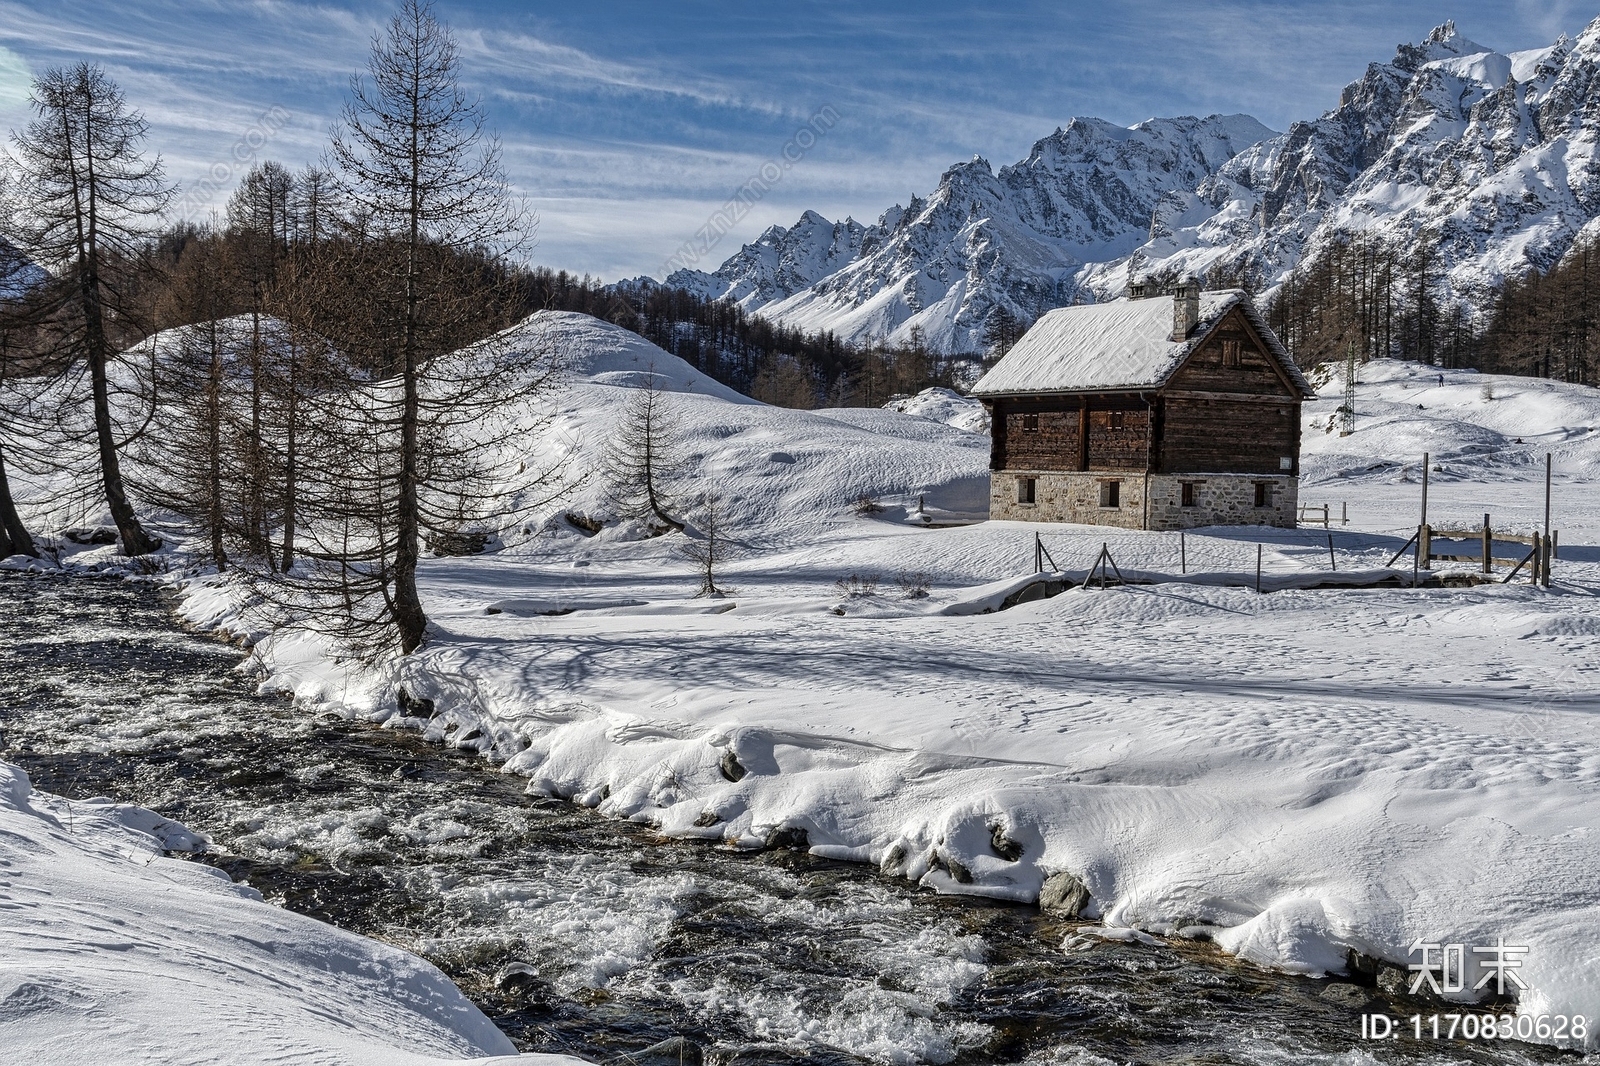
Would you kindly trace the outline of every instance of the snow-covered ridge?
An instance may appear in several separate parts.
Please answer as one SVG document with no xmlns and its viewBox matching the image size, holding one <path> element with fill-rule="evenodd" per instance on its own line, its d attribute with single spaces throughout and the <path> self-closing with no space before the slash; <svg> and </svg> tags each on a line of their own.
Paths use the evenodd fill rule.
<svg viewBox="0 0 1600 1066">
<path fill-rule="evenodd" d="M 915 327 L 935 351 L 979 351 L 985 321 L 997 305 L 1029 321 L 1055 305 L 1120 295 L 1131 275 L 1249 271 L 1270 287 L 1347 232 L 1370 232 L 1405 250 L 1425 231 L 1440 247 L 1434 282 L 1438 293 L 1478 317 L 1501 280 L 1553 265 L 1600 212 L 1600 22 L 1599 18 L 1574 39 L 1562 38 L 1549 47 L 1502 54 L 1469 40 L 1449 22 L 1345 87 L 1335 108 L 1277 135 L 1246 115 L 1153 119 L 1125 129 L 1093 118 L 1077 118 L 1036 144 L 1026 159 L 996 172 L 981 158 L 950 167 L 932 194 L 889 209 L 873 226 L 829 222 L 810 211 L 790 230 L 772 229 L 710 274 L 680 272 L 672 280 L 709 296 L 729 296 L 777 321 L 858 341 L 907 341 Z"/>
<path fill-rule="evenodd" d="M 789 231 L 772 230 L 728 260 L 714 275 L 678 273 L 668 280 L 710 295 L 739 299 L 746 308 L 806 330 L 831 330 L 846 339 L 908 341 L 915 327 L 935 350 L 963 351 L 980 349 L 982 325 L 996 305 L 1029 320 L 1041 310 L 1069 301 L 1075 290 L 1074 274 L 1083 264 L 1128 254 L 1148 237 L 1152 213 L 1167 195 L 1190 189 L 1243 149 L 1273 133 L 1245 114 L 1156 118 L 1125 128 L 1094 118 L 1077 118 L 1034 145 L 1028 157 L 997 172 L 981 157 L 950 167 L 933 193 L 891 208 L 864 230 L 852 221 L 833 225 L 810 211 Z M 774 284 L 773 261 L 794 265 Z"/>
</svg>

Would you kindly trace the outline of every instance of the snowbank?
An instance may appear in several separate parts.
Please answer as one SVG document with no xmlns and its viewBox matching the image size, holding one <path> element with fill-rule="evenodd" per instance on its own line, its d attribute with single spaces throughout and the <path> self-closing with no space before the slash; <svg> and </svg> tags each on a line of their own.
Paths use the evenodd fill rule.
<svg viewBox="0 0 1600 1066">
<path fill-rule="evenodd" d="M 205 864 L 164 857 L 163 852 L 202 849 L 206 842 L 153 812 L 101 800 L 71 801 L 33 791 L 21 769 L 0 762 L 0 902 L 9 916 L 0 926 L 0 1035 L 7 1061 L 52 1064 L 167 1062 L 243 1064 L 297 1062 L 382 1066 L 426 1066 L 463 1060 L 552 1064 L 579 1061 L 517 1056 L 509 1041 L 435 967 L 407 953 L 265 904 L 257 893 Z"/>
</svg>

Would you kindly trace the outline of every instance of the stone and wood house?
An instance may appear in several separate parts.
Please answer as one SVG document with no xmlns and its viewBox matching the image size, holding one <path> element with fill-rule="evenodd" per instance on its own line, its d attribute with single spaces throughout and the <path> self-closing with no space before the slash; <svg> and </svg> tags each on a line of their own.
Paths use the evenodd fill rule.
<svg viewBox="0 0 1600 1066">
<path fill-rule="evenodd" d="M 1168 530 L 1220 524 L 1296 525 L 1302 402 L 1315 394 L 1244 291 L 1200 292 L 1198 284 L 1186 281 L 1170 295 L 1151 295 L 1145 286 L 1131 285 L 1128 299 L 1056 309 L 1045 314 L 975 386 L 972 393 L 987 405 L 992 419 L 991 518 L 1109 525 L 1135 529 Z"/>
</svg>

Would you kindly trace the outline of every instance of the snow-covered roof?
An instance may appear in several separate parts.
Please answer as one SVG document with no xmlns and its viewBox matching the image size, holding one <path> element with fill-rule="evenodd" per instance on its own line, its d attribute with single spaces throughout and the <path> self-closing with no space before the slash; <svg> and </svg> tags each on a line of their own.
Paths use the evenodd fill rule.
<svg viewBox="0 0 1600 1066">
<path fill-rule="evenodd" d="M 977 396 L 1108 391 L 1161 388 L 1230 310 L 1240 306 L 1290 380 L 1309 398 L 1314 392 L 1243 290 L 1224 290 L 1199 294 L 1199 322 L 1184 342 L 1172 342 L 1173 300 L 1169 298 L 1126 299 L 1060 308 L 1046 313 L 971 390 Z"/>
</svg>

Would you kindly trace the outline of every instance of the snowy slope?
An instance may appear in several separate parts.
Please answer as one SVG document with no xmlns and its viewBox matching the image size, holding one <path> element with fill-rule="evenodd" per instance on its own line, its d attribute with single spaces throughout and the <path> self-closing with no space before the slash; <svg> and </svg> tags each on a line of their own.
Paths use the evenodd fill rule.
<svg viewBox="0 0 1600 1066">
<path fill-rule="evenodd" d="M 1318 400 L 1304 406 L 1301 501 L 1349 508 L 1352 518 L 1367 528 L 1386 528 L 1409 536 L 1420 520 L 1421 460 L 1430 455 L 1429 519 L 1433 525 L 1459 529 L 1479 528 L 1485 513 L 1491 513 L 1493 527 L 1524 535 L 1543 528 L 1546 455 L 1553 458 L 1553 523 L 1563 545 L 1600 543 L 1600 511 L 1593 507 L 1600 470 L 1600 389 L 1556 381 L 1435 368 L 1396 360 L 1376 360 L 1357 368 L 1356 431 L 1349 437 L 1339 436 L 1336 411 L 1343 401 L 1343 368 L 1327 368 L 1310 376 L 1320 384 Z"/>
<path fill-rule="evenodd" d="M 547 465 L 557 456 L 567 457 L 561 476 L 572 488 L 559 503 L 542 511 L 552 533 L 571 532 L 559 516 L 569 511 L 604 518 L 614 511 L 602 470 L 605 446 L 633 388 L 652 378 L 668 393 L 667 414 L 681 426 L 673 448 L 686 461 L 683 473 L 668 487 L 686 512 L 701 494 L 714 489 L 724 522 L 743 536 L 785 540 L 811 535 L 848 517 L 863 494 L 901 503 L 920 496 L 942 511 L 980 518 L 988 512 L 988 438 L 915 415 L 880 411 L 798 411 L 761 404 L 719 383 L 633 333 L 583 314 L 540 311 L 516 329 L 527 343 L 554 349 L 568 381 L 553 403 L 550 431 L 528 445 L 527 461 Z M 600 536 L 631 535 L 627 529 L 614 529 Z"/>
<path fill-rule="evenodd" d="M 1302 460 L 1303 480 L 1316 485 L 1335 478 L 1350 482 L 1379 481 L 1394 477 L 1408 464 L 1413 478 L 1423 452 L 1431 455 L 1433 483 L 1543 480 L 1546 454 L 1552 454 L 1557 473 L 1570 483 L 1600 480 L 1600 389 L 1551 380 L 1443 369 L 1397 360 L 1375 360 L 1357 367 L 1356 432 L 1346 438 L 1338 435 L 1336 410 L 1343 403 L 1343 367 L 1327 374 L 1316 401 L 1306 405 Z"/>
<path fill-rule="evenodd" d="M 274 907 L 212 867 L 162 856 L 164 851 L 204 848 L 206 842 L 152 812 L 104 801 L 70 801 L 31 791 L 24 772 L 0 762 L 1 901 L 8 917 L 0 926 L 0 1041 L 6 1061 L 44 1066 L 134 1062 L 260 1064 L 294 1062 L 382 1066 L 432 1066 L 482 1056 L 516 1056 L 511 1043 L 431 964 L 397 949 Z M 532 1066 L 578 1060 L 510 1058 Z"/>
</svg>

